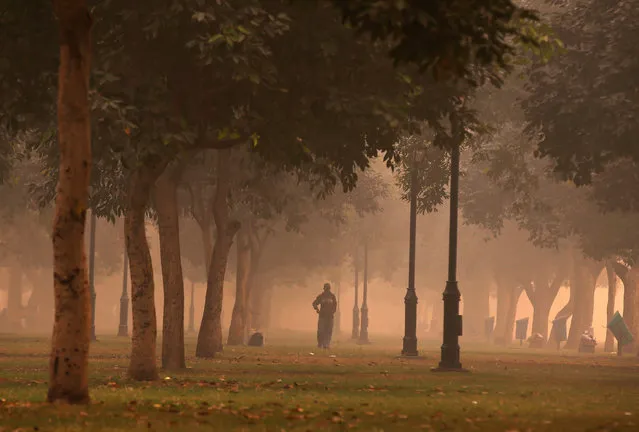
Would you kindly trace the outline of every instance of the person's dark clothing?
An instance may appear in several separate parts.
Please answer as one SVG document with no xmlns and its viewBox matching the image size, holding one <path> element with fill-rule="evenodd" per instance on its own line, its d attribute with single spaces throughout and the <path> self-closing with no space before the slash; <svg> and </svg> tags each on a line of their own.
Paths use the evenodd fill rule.
<svg viewBox="0 0 639 432">
<path fill-rule="evenodd" d="M 317 310 L 319 314 L 317 334 L 318 347 L 323 348 L 328 348 L 330 345 L 332 337 L 334 315 L 337 308 L 337 298 L 329 291 L 325 291 L 317 297 L 313 303 L 313 307 Z"/>
</svg>

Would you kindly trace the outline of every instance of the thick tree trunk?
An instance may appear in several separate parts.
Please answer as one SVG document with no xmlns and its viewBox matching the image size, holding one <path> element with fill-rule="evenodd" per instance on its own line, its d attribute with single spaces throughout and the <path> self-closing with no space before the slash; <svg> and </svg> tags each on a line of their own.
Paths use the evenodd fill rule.
<svg viewBox="0 0 639 432">
<path fill-rule="evenodd" d="M 156 354 L 157 330 L 156 313 L 154 299 L 155 288 L 153 267 L 145 227 L 145 215 L 150 192 L 157 178 L 165 168 L 166 164 L 160 164 L 153 166 L 143 166 L 137 169 L 132 175 L 128 193 L 128 203 L 125 215 L 125 224 L 126 246 L 129 259 L 131 282 L 132 331 L 132 349 L 128 373 L 131 378 L 137 380 L 152 380 L 157 379 Z"/>
<path fill-rule="evenodd" d="M 88 97 L 91 54 L 91 30 L 92 20 L 85 0 L 54 0 L 53 5 L 59 23 L 60 61 L 58 77 L 58 138 L 60 153 L 60 165 L 52 236 L 54 257 L 53 268 L 55 311 L 50 362 L 50 374 L 48 396 L 50 402 L 89 403 L 88 382 L 88 360 L 90 340 L 90 294 L 88 284 L 84 236 L 91 165 L 91 121 Z"/>
<path fill-rule="evenodd" d="M 245 329 L 245 322 L 247 306 L 247 287 L 251 263 L 250 242 L 248 228 L 245 226 L 239 230 L 236 246 L 237 250 L 236 290 L 235 300 L 234 304 L 227 342 L 228 345 L 240 345 L 244 343 Z"/>
<path fill-rule="evenodd" d="M 203 315 L 197 341 L 196 356 L 202 358 L 213 358 L 216 352 L 222 351 L 222 334 L 221 319 L 223 295 L 223 288 L 228 256 L 233 239 L 240 227 L 239 221 L 229 221 L 227 201 L 230 189 L 230 150 L 219 150 L 218 154 L 217 171 L 217 184 L 213 206 L 213 213 L 217 233 L 207 279 L 207 288 Z"/>
<path fill-rule="evenodd" d="M 573 314 L 567 341 L 565 347 L 569 349 L 576 349 L 579 345 L 581 335 L 592 326 L 593 313 L 594 309 L 594 293 L 596 286 L 596 277 L 593 276 L 594 268 L 589 262 L 579 255 L 575 259 L 571 281 L 571 285 L 573 285 L 574 305 Z"/>
<path fill-rule="evenodd" d="M 631 287 L 627 300 L 624 295 L 624 320 L 628 315 L 630 319 L 629 320 L 628 327 L 633 334 L 634 340 L 631 344 L 626 345 L 624 348 L 629 353 L 639 346 L 638 339 L 639 341 L 639 296 L 637 292 L 637 288 L 639 284 L 639 269 L 632 267 L 628 273 L 629 284 Z M 631 313 L 626 313 L 626 304 L 628 304 L 628 311 Z"/>
<path fill-rule="evenodd" d="M 554 297 L 547 287 L 545 287 L 535 294 L 535 300 L 533 306 L 533 311 L 532 334 L 538 333 L 544 337 L 544 343 L 548 339 L 549 327 L 549 318 L 550 310 L 555 299 L 557 293 L 555 293 Z"/>
<path fill-rule="evenodd" d="M 564 269 L 560 267 L 550 281 L 548 277 L 540 277 L 535 280 L 534 285 L 534 291 L 526 290 L 528 296 L 533 306 L 533 311 L 532 334 L 536 333 L 542 335 L 544 339 L 543 343 L 538 346 L 541 347 L 548 341 L 549 331 L 549 314 L 561 286 L 564 281 Z"/>
<path fill-rule="evenodd" d="M 636 313 L 637 313 L 636 305 L 637 301 L 637 287 L 638 279 L 635 271 L 628 269 L 626 266 L 615 262 L 614 267 L 617 274 L 622 281 L 624 287 L 623 310 L 622 316 L 628 328 L 632 333 L 635 339 L 632 343 L 628 344 L 623 347 L 624 352 L 631 352 L 637 344 L 636 340 L 639 335 L 637 319 Z"/>
<path fill-rule="evenodd" d="M 617 277 L 612 263 L 607 261 L 606 266 L 608 285 L 608 292 L 606 316 L 607 316 L 606 325 L 611 321 L 615 311 L 616 287 Z M 615 338 L 610 330 L 606 330 L 606 337 L 604 347 L 605 352 L 615 352 Z"/>
<path fill-rule="evenodd" d="M 554 320 L 561 318 L 569 318 L 573 315 L 574 305 L 575 292 L 572 282 L 569 285 L 569 299 L 565 306 L 555 315 Z M 548 340 L 549 344 L 552 343 L 555 347 L 555 332 L 554 327 L 552 327 L 550 333 Z"/>
<path fill-rule="evenodd" d="M 257 329 L 255 318 L 260 312 L 259 306 L 263 288 L 263 284 L 259 276 L 260 264 L 261 258 L 265 243 L 268 237 L 268 232 L 260 237 L 257 229 L 253 225 L 249 231 L 250 245 L 250 265 L 248 274 L 244 315 L 244 333 L 248 338 L 252 329 Z M 258 305 L 256 309 L 254 305 Z"/>
<path fill-rule="evenodd" d="M 177 183 L 174 170 L 166 170 L 164 174 L 159 177 L 155 189 L 155 201 L 157 213 L 160 244 L 160 252 L 163 281 L 164 297 L 162 343 L 162 368 L 169 370 L 177 370 L 186 368 L 185 359 L 184 336 L 184 288 L 181 259 L 179 235 L 179 223 L 177 193 Z"/>
<path fill-rule="evenodd" d="M 523 292 L 523 287 L 519 286 L 512 289 L 512 299 L 509 305 L 508 311 L 506 317 L 506 326 L 505 333 L 503 336 L 503 344 L 507 346 L 513 342 L 513 337 L 515 325 L 517 309 L 519 300 Z"/>
<path fill-rule="evenodd" d="M 523 289 L 520 287 L 516 287 L 516 283 L 502 278 L 496 278 L 497 288 L 497 310 L 494 334 L 494 343 L 498 345 L 508 345 L 512 342 L 515 317 L 516 313 L 517 303 Z"/>
</svg>

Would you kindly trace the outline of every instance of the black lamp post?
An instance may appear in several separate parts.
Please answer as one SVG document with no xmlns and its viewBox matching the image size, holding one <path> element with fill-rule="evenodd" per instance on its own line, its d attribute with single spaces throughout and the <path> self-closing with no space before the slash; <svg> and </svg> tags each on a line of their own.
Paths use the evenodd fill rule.
<svg viewBox="0 0 639 432">
<path fill-rule="evenodd" d="M 128 254 L 125 246 L 124 256 L 123 277 L 122 288 L 122 292 L 120 300 L 120 320 L 118 332 L 118 336 L 123 337 L 128 337 L 128 304 L 129 302 L 127 284 L 128 286 Z"/>
<path fill-rule="evenodd" d="M 191 282 L 191 295 L 190 300 L 189 317 L 189 321 L 188 328 L 187 332 L 191 334 L 195 334 L 194 315 L 194 284 L 195 283 Z"/>
<path fill-rule="evenodd" d="M 91 212 L 90 227 L 89 261 L 89 284 L 91 295 L 91 310 L 92 314 L 91 321 L 91 340 L 96 341 L 95 320 L 95 316 L 96 294 L 94 282 L 95 264 L 95 244 L 96 222 L 96 215 L 92 208 Z"/>
<path fill-rule="evenodd" d="M 359 325 L 360 321 L 359 318 L 358 295 L 359 278 L 358 257 L 358 251 L 356 246 L 354 256 L 354 304 L 353 308 L 352 331 L 352 339 L 357 340 L 359 337 Z"/>
<path fill-rule="evenodd" d="M 335 284 L 337 302 L 334 323 L 334 333 L 338 336 L 341 332 L 341 311 L 340 307 L 341 299 L 341 284 L 339 280 Z"/>
<path fill-rule="evenodd" d="M 444 318 L 443 341 L 441 348 L 441 360 L 438 367 L 433 371 L 467 371 L 461 366 L 460 357 L 459 337 L 462 333 L 462 318 L 459 312 L 459 305 L 461 296 L 456 278 L 457 266 L 458 211 L 460 156 L 461 132 L 459 121 L 455 116 L 451 116 L 454 141 L 451 153 L 450 211 L 449 250 L 449 259 L 448 280 L 443 294 L 444 308 Z"/>
<path fill-rule="evenodd" d="M 405 334 L 403 340 L 402 356 L 418 356 L 416 331 L 417 319 L 417 307 L 418 299 L 416 295 L 415 284 L 416 227 L 417 207 L 417 183 L 418 179 L 416 161 L 415 162 L 416 152 L 414 152 L 411 169 L 410 192 L 410 217 L 409 262 L 409 272 L 407 292 L 405 298 Z"/>
<path fill-rule="evenodd" d="M 369 344 L 368 331 L 368 326 L 369 322 L 368 315 L 367 299 L 368 287 L 368 245 L 366 241 L 364 244 L 364 260 L 363 283 L 363 298 L 361 310 L 361 328 L 359 336 L 359 344 Z"/>
</svg>

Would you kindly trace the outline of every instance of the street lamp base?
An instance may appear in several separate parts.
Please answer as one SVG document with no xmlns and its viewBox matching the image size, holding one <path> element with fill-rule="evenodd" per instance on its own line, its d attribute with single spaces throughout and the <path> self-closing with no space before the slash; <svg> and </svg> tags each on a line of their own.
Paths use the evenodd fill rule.
<svg viewBox="0 0 639 432">
<path fill-rule="evenodd" d="M 404 337 L 403 339 L 403 343 L 402 356 L 413 357 L 418 356 L 417 343 L 417 338 L 409 337 Z"/>
<path fill-rule="evenodd" d="M 431 368 L 431 372 L 437 372 L 435 373 L 446 372 L 469 373 L 471 372 L 467 369 L 461 367 L 444 367 L 440 366 L 435 368 Z"/>
<path fill-rule="evenodd" d="M 126 326 L 121 325 L 119 326 L 118 335 L 116 336 L 121 337 L 128 337 L 128 327 Z"/>
</svg>

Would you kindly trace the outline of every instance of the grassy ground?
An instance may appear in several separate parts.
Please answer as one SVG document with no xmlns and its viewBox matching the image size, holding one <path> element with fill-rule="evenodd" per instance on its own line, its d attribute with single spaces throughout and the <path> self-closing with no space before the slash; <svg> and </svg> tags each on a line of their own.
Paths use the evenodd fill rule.
<svg viewBox="0 0 639 432">
<path fill-rule="evenodd" d="M 414 430 L 455 431 L 639 431 L 639 361 L 634 357 L 619 358 L 608 355 L 582 355 L 530 350 L 517 347 L 508 350 L 492 351 L 481 346 L 464 345 L 462 362 L 472 372 L 468 374 L 435 374 L 429 370 L 438 360 L 438 347 L 434 342 L 421 347 L 422 357 L 410 360 L 398 358 L 399 344 L 394 341 L 379 341 L 367 347 L 338 342 L 331 352 L 319 352 L 310 345 L 312 335 L 280 341 L 268 340 L 272 345 L 261 349 L 229 348 L 218 359 L 206 361 L 188 357 L 189 370 L 181 373 L 161 373 L 161 380 L 153 383 L 136 383 L 126 379 L 128 340 L 104 337 L 92 347 L 91 374 L 92 405 L 81 407 L 57 407 L 46 404 L 48 338 L 18 338 L 0 334 L 0 431 L 109 431 L 132 430 L 175 431 L 317 431 L 321 430 L 404 431 Z M 188 339 L 187 353 L 194 353 L 194 339 Z"/>
</svg>

